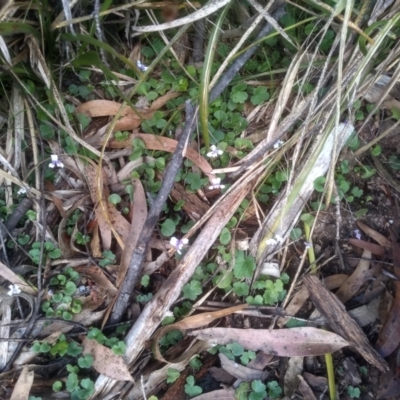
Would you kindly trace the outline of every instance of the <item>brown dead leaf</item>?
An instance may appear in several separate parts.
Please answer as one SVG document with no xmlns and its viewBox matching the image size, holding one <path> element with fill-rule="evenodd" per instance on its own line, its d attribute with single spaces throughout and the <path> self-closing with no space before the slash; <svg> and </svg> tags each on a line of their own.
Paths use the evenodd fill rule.
<svg viewBox="0 0 400 400">
<path fill-rule="evenodd" d="M 397 347 L 400 342 L 400 281 L 394 282 L 395 288 L 395 297 L 393 305 L 391 311 L 380 332 L 378 339 L 376 343 L 376 348 L 379 353 L 384 357 L 386 357 L 392 353 Z"/>
<path fill-rule="evenodd" d="M 357 267 L 354 271 L 352 275 L 347 279 L 335 294 L 339 299 L 344 304 L 349 300 L 357 293 L 368 277 L 368 273 L 370 266 L 371 256 L 371 252 L 367 250 L 364 250 L 362 257 Z"/>
<path fill-rule="evenodd" d="M 195 397 L 194 399 L 199 400 L 235 400 L 236 398 L 235 393 L 233 389 L 219 389 L 221 390 L 216 390 L 211 392 L 205 393 Z"/>
<path fill-rule="evenodd" d="M 124 279 L 133 253 L 135 249 L 147 217 L 147 204 L 146 197 L 143 186 L 140 180 L 134 179 L 132 183 L 134 188 L 133 195 L 133 208 L 132 219 L 128 236 L 125 242 L 125 248 L 122 255 L 116 284 L 118 288 Z"/>
<path fill-rule="evenodd" d="M 76 113 L 84 114 L 89 117 L 93 118 L 96 117 L 111 116 L 115 116 L 119 111 L 122 105 L 117 102 L 106 100 L 93 100 L 82 104 L 78 106 L 75 110 Z M 150 119 L 153 115 L 153 111 L 143 110 L 135 110 L 128 106 L 124 106 L 119 116 L 123 117 L 128 116 L 134 119 L 138 119 L 140 121 L 143 119 Z"/>
<path fill-rule="evenodd" d="M 128 367 L 122 357 L 114 354 L 112 350 L 100 344 L 96 341 L 85 338 L 82 343 L 83 349 L 83 354 L 91 354 L 93 357 L 93 368 L 98 372 L 112 379 L 119 381 L 129 381 L 134 382 L 134 380 L 130 374 Z"/>
<path fill-rule="evenodd" d="M 394 281 L 395 289 L 395 299 L 391 311 L 380 332 L 376 347 L 379 353 L 384 357 L 386 357 L 394 351 L 400 342 L 400 281 Z M 397 242 L 396 235 L 393 230 L 390 231 L 391 235 L 391 241 L 393 257 L 393 263 L 395 267 L 394 271 L 397 277 L 400 278 L 400 246 Z"/>
<path fill-rule="evenodd" d="M 221 363 L 222 368 L 231 375 L 238 379 L 241 379 L 248 382 L 255 380 L 262 380 L 262 381 L 266 379 L 270 371 L 262 371 L 254 369 L 244 366 L 240 365 L 234 361 L 231 360 L 226 356 L 222 353 L 220 353 L 219 356 Z"/>
<path fill-rule="evenodd" d="M 299 382 L 299 390 L 300 390 L 302 394 L 304 399 L 313 400 L 317 400 L 310 387 L 308 384 L 301 375 L 298 376 Z"/>
<path fill-rule="evenodd" d="M 335 333 L 320 329 L 309 327 L 300 327 L 288 329 L 270 330 L 211 328 L 193 331 L 189 334 L 213 344 L 225 345 L 232 342 L 239 342 L 246 350 L 258 351 L 260 350 L 266 353 L 287 357 L 300 356 L 310 356 L 321 355 L 333 352 L 349 345 L 348 342 Z"/>
<path fill-rule="evenodd" d="M 363 249 L 363 250 L 367 250 L 371 252 L 371 253 L 380 257 L 384 257 L 389 255 L 390 254 L 388 250 L 384 250 L 386 249 L 380 245 L 379 245 L 365 241 L 352 238 L 350 240 L 349 238 L 349 243 L 353 244 L 353 245 Z"/>
<path fill-rule="evenodd" d="M 357 224 L 363 232 L 373 239 L 379 244 L 384 247 L 389 248 L 391 248 L 391 242 L 384 236 L 378 232 L 369 227 L 360 221 L 357 221 Z"/>
<path fill-rule="evenodd" d="M 111 233 L 113 233 L 121 247 L 123 249 L 127 238 L 129 234 L 130 226 L 129 222 L 120 214 L 113 204 L 108 201 L 108 191 L 106 174 L 102 170 L 102 199 L 98 199 L 97 190 L 97 173 L 96 168 L 92 165 L 86 165 L 86 179 L 89 188 L 92 201 L 96 204 L 95 208 L 96 218 L 99 225 L 104 250 L 109 250 L 111 247 L 111 241 L 112 237 Z M 102 206 L 98 203 L 101 201 L 106 210 L 103 210 Z"/>
<path fill-rule="evenodd" d="M 136 134 L 131 134 L 127 140 L 123 141 L 110 140 L 107 147 L 114 148 L 128 148 L 132 146 L 132 142 L 134 138 L 140 138 L 145 144 L 147 149 L 152 150 L 157 150 L 164 151 L 172 153 L 174 152 L 178 142 L 175 140 L 170 138 L 149 134 L 145 134 L 140 133 Z M 185 156 L 198 166 L 205 174 L 210 174 L 212 170 L 211 166 L 204 157 L 203 157 L 197 152 L 191 148 L 187 148 Z"/>
<path fill-rule="evenodd" d="M 74 267 L 74 271 L 75 270 L 80 273 L 89 278 L 99 286 L 107 290 L 111 295 L 115 295 L 118 293 L 118 289 L 113 285 L 104 273 L 98 266 L 94 265 L 83 265 L 81 266 Z"/>
</svg>

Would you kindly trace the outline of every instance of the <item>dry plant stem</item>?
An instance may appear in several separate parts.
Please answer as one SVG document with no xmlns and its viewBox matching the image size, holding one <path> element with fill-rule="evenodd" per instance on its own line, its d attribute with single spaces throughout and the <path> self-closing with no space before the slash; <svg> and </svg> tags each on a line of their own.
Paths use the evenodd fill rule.
<svg viewBox="0 0 400 400">
<path fill-rule="evenodd" d="M 199 262 L 204 257 L 236 210 L 245 197 L 252 188 L 254 179 L 242 179 L 238 184 L 235 184 L 230 196 L 223 199 L 206 225 L 181 261 L 165 282 L 163 286 L 146 306 L 138 319 L 128 334 L 125 340 L 127 347 L 125 359 L 130 365 L 134 362 L 145 346 L 146 341 L 148 341 L 169 309 L 181 293 L 182 286 L 188 282 L 192 276 Z M 107 393 L 109 388 L 111 390 L 112 381 L 101 375 L 97 381 L 95 387 L 95 392 L 90 399 L 103 398 L 103 394 Z M 260 169 L 258 173 L 263 173 Z"/>
<path fill-rule="evenodd" d="M 223 91 L 242 67 L 254 54 L 262 43 L 254 46 L 249 49 L 234 61 L 211 91 L 209 96 L 210 102 L 214 101 Z M 263 38 L 272 31 L 273 27 L 267 22 L 257 36 L 255 41 Z M 280 7 L 270 15 L 276 20 L 280 19 L 285 13 L 285 7 L 280 5 Z"/>
<path fill-rule="evenodd" d="M 397 128 L 400 124 L 400 120 L 398 120 L 395 124 L 375 138 L 363 146 L 354 153 L 354 156 L 357 158 L 362 157 L 364 153 L 374 145 L 387 136 Z"/>
<path fill-rule="evenodd" d="M 111 315 L 110 322 L 115 323 L 120 321 L 129 303 L 130 296 L 139 278 L 147 247 L 164 205 L 174 185 L 176 175 L 182 163 L 184 150 L 194 126 L 195 120 L 195 107 L 188 101 L 186 101 L 186 117 L 185 126 L 180 138 L 177 146 L 172 158 L 165 171 L 164 176 L 160 190 L 150 210 L 134 252 L 130 261 L 126 277 L 123 282 Z"/>
</svg>

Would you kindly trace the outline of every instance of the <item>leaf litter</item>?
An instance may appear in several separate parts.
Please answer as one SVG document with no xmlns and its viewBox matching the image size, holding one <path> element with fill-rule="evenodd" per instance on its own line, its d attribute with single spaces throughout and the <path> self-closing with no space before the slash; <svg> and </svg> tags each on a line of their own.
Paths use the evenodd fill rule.
<svg viewBox="0 0 400 400">
<path fill-rule="evenodd" d="M 308 247 L 296 233 L 302 211 L 315 200 L 315 191 L 326 193 L 325 206 L 335 198 L 336 204 L 325 210 L 321 201 L 314 213 L 316 220 L 335 207 L 337 233 L 329 239 L 338 240 L 344 224 L 337 199 L 354 200 L 345 191 L 346 184 L 335 186 L 333 178 L 339 152 L 347 145 L 354 130 L 365 128 L 372 115 L 365 118 L 360 128 L 352 101 L 366 94 L 359 77 L 366 75 L 365 86 L 383 85 L 375 76 L 365 74 L 369 61 L 377 60 L 376 71 L 385 71 L 385 58 L 378 58 L 383 39 L 395 25 L 399 15 L 392 13 L 379 37 L 369 38 L 374 32 L 367 28 L 363 33 L 350 19 L 353 4 L 322 7 L 327 30 L 334 17 L 343 22 L 341 35 L 325 55 L 324 66 L 309 92 L 303 90 L 318 52 L 310 54 L 296 47 L 292 37 L 278 25 L 290 14 L 281 1 L 269 3 L 264 11 L 254 1 L 242 14 L 266 20 L 264 36 L 274 27 L 292 48 L 293 55 L 280 76 L 282 84 L 269 102 L 258 79 L 254 102 L 241 109 L 250 122 L 258 112 L 264 137 L 251 141 L 251 126 L 244 128 L 232 143 L 214 141 L 210 148 L 201 148 L 210 138 L 191 136 L 197 125 L 197 96 L 184 104 L 174 103 L 187 89 L 185 77 L 170 81 L 172 89 L 158 93 L 156 87 L 139 85 L 160 77 L 159 59 L 153 63 L 116 57 L 135 71 L 137 80 L 130 78 L 126 81 L 134 90 L 123 92 L 118 84 L 108 87 L 118 92 L 118 101 L 111 100 L 102 86 L 86 97 L 89 86 L 77 88 L 84 102 L 64 93 L 54 82 L 44 48 L 25 22 L 1 26 L 12 36 L 28 33 L 25 51 L 30 53 L 30 72 L 40 80 L 54 101 L 47 109 L 33 96 L 32 81 L 23 81 L 11 65 L 20 61 L 1 44 L 1 48 L 12 82 L 12 101 L 15 118 L 7 121 L 7 138 L 2 144 L 0 180 L 5 184 L 3 207 L 9 207 L 5 229 L 1 228 L 3 254 L 0 275 L 10 292 L 2 291 L 2 337 L 18 344 L 1 343 L 0 362 L 4 377 L 11 371 L 21 373 L 17 383 L 7 389 L 10 398 L 26 398 L 34 392 L 34 353 L 30 351 L 22 371 L 15 369 L 34 337 L 42 353 L 75 356 L 80 353 L 93 355 L 93 369 L 100 374 L 94 383 L 84 377 L 78 382 L 76 366 L 61 367 L 62 379 L 55 387 L 83 399 L 118 395 L 136 399 L 156 392 L 169 373 L 162 363 L 173 364 L 184 374 L 196 353 L 219 364 L 238 381 L 236 395 L 232 389 L 214 390 L 197 398 L 234 398 L 244 392 L 252 398 L 272 396 L 278 383 L 269 379 L 273 358 L 289 357 L 289 369 L 279 371 L 285 396 L 292 396 L 298 390 L 308 399 L 319 393 L 310 379 L 302 379 L 303 357 L 336 353 L 338 366 L 346 354 L 341 349 L 350 347 L 378 370 L 385 372 L 389 366 L 382 357 L 395 356 L 400 339 L 398 324 L 399 297 L 398 276 L 400 250 L 397 241 L 397 219 L 387 236 L 351 216 L 366 237 L 346 240 L 358 263 L 350 268 L 343 262 L 341 271 L 327 277 L 321 257 L 316 263 L 322 270 L 321 279 L 302 270 L 307 263 Z M 370 280 L 384 279 L 385 289 L 394 291 L 394 300 L 379 333 L 376 348 L 350 315 L 373 312 L 362 299 Z M 177 42 L 186 35 L 186 26 L 168 39 L 164 31 L 188 23 L 197 24 L 231 2 L 210 3 L 179 19 L 176 9 L 168 23 L 133 26 L 136 32 L 159 32 L 171 54 L 177 54 Z M 218 82 L 210 92 L 210 105 L 243 66 L 251 65 L 256 45 L 224 63 L 229 69 L 217 71 Z M 196 308 L 180 311 L 188 291 L 185 285 L 191 285 L 194 300 L 206 287 L 209 293 L 197 301 L 200 306 L 212 292 L 221 302 L 227 295 L 231 307 L 189 316 Z M 298 265 L 284 310 L 275 310 L 277 324 L 263 325 L 263 302 L 276 304 L 284 299 L 281 270 Z M 231 122 L 223 114 L 251 98 L 239 82 L 233 86 L 228 107 L 209 114 L 222 124 Z M 185 353 L 168 358 L 167 353 L 182 348 L 172 340 L 171 350 L 159 349 L 169 337 L 175 338 L 177 329 L 197 339 Z M 112 335 L 107 346 L 86 337 L 89 327 L 101 326 Z M 11 184 L 24 190 L 32 212 L 19 214 Z M 102 52 L 115 56 L 115 50 L 100 40 L 82 36 L 74 36 Z M 260 271 L 266 261 L 278 266 L 274 280 L 264 279 Z M 250 242 L 250 255 L 243 267 L 243 251 L 235 248 L 239 236 Z M 118 76 L 105 63 L 97 71 L 99 79 L 114 80 Z M 165 235 L 167 218 L 177 230 L 186 219 L 193 222 L 180 233 Z M 191 173 L 207 177 L 191 181 L 190 190 L 181 176 L 181 165 Z M 186 383 L 175 391 L 199 391 L 195 378 L 186 374 Z M 162 157 L 168 169 L 151 173 L 146 166 Z M 99 10 L 81 20 L 74 20 L 68 8 L 66 25 L 82 24 L 85 20 L 99 17 Z M 325 319 L 316 321 L 304 311 L 311 301 Z M 337 70 L 342 79 L 319 102 L 319 96 L 329 85 Z M 195 68 L 185 65 L 185 53 L 177 62 L 194 83 Z M 186 113 L 186 120 L 172 115 L 169 121 L 161 117 L 172 105 L 182 114 Z M 257 352 L 255 358 L 246 365 L 238 365 L 239 357 L 246 351 Z M 346 38 L 347 28 L 362 34 L 355 48 Z M 123 357 L 109 348 L 117 346 L 118 334 L 128 347 Z M 160 328 L 172 307 L 180 320 Z M 123 336 L 111 328 L 132 316 Z M 218 250 L 231 267 L 210 263 Z M 209 261 L 209 275 L 201 282 L 200 261 Z M 28 123 L 32 152 L 25 151 L 23 136 Z M 170 206 L 181 216 L 176 224 L 164 210 Z M 258 194 L 277 196 L 263 208 Z M 385 393 L 396 395 L 396 372 Z M 141 356 L 149 362 L 152 352 L 155 359 L 144 375 Z M 369 101 L 386 110 L 389 104 L 370 96 Z M 310 326 L 284 328 L 286 322 L 300 321 Z M 19 255 L 5 249 L 5 241 L 22 250 Z M 220 357 L 203 354 L 215 343 Z M 8 19 L 20 10 L 7 8 L 1 12 Z M 264 285 L 275 293 L 262 296 L 256 293 Z M 389 196 L 394 216 L 400 218 L 393 196 Z M 205 57 L 204 71 L 211 71 L 212 57 Z M 146 152 L 140 160 L 129 159 L 135 151 Z M 165 128 L 170 122 L 176 130 L 172 139 Z M 39 262 L 24 262 L 31 254 L 38 254 Z M 221 272 L 225 280 L 225 294 L 221 282 L 213 280 Z M 243 24 L 239 36 L 256 28 Z M 327 174 L 321 191 L 314 183 Z M 77 106 L 73 113 L 64 100 L 68 98 Z M 131 97 L 140 90 L 141 97 L 135 106 Z M 393 272 L 384 270 L 385 262 L 393 262 Z M 375 162 L 382 176 L 388 177 L 382 165 Z M 352 190 L 353 198 L 364 191 L 357 187 Z M 368 16 L 376 22 L 381 9 Z M 40 126 L 40 142 L 36 140 L 35 126 Z M 138 46 L 144 56 L 153 49 Z M 33 116 L 29 107 L 37 106 L 38 116 Z M 8 328 L 10 322 L 20 327 L 14 332 Z M 252 320 L 245 316 L 252 303 Z M 42 325 L 39 316 L 49 319 L 47 326 Z M 128 396 L 134 381 L 136 395 Z M 396 87 L 390 80 L 385 93 Z M 76 84 L 84 82 L 84 75 L 79 74 Z M 102 37 L 101 27 L 96 26 L 98 39 Z M 169 79 L 163 74 L 159 84 L 163 84 Z M 155 191 L 148 185 L 162 183 Z M 353 301 L 359 308 L 346 309 Z M 84 124 L 93 130 L 86 136 Z M 55 20 L 53 29 L 63 29 Z M 375 324 L 376 315 L 366 319 Z M 164 136 L 154 133 L 155 125 Z M 394 60 L 394 50 L 386 60 Z M 387 178 L 395 193 L 396 185 Z M 354 51 L 345 54 L 345 46 Z M 212 135 L 219 135 L 214 125 Z"/>
</svg>

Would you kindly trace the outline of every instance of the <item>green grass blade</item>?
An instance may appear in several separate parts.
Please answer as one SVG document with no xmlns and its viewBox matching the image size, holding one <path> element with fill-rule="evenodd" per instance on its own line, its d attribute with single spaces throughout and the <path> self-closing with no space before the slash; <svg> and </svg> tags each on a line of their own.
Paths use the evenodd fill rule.
<svg viewBox="0 0 400 400">
<path fill-rule="evenodd" d="M 212 65 L 214 58 L 215 51 L 217 47 L 219 34 L 220 34 L 222 24 L 229 8 L 229 5 L 224 8 L 215 24 L 209 39 L 201 76 L 199 92 L 199 102 L 200 124 L 200 129 L 202 133 L 203 140 L 207 150 L 210 148 L 210 142 L 208 128 L 208 119 L 209 109 L 208 105 L 209 95 L 209 85 Z"/>
</svg>

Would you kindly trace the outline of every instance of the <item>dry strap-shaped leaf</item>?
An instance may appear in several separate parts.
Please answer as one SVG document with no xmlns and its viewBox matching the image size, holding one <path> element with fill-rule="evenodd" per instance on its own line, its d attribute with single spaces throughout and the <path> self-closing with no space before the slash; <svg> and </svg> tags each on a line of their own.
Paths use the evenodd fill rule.
<svg viewBox="0 0 400 400">
<path fill-rule="evenodd" d="M 391 257 L 391 252 L 389 249 L 385 249 L 383 246 L 372 243 L 366 241 L 353 238 L 350 238 L 348 241 L 349 243 L 354 245 L 364 250 L 368 250 L 369 251 L 373 254 L 380 257 Z"/>
<path fill-rule="evenodd" d="M 380 370 L 385 371 L 389 369 L 386 362 L 375 350 L 370 344 L 367 337 L 362 330 L 344 309 L 343 304 L 339 301 L 337 297 L 325 288 L 316 276 L 309 275 L 302 279 L 309 292 L 311 300 L 316 307 L 326 319 L 329 326 L 337 333 L 347 340 L 364 358 L 368 362 Z"/>
<path fill-rule="evenodd" d="M 102 185 L 102 197 L 100 200 L 97 196 L 97 176 L 95 167 L 91 165 L 86 165 L 86 180 L 88 184 L 92 200 L 96 205 L 95 209 L 96 217 L 100 227 L 101 237 L 102 235 L 104 249 L 109 250 L 111 247 L 111 232 L 113 233 L 119 244 L 123 250 L 130 230 L 130 224 L 118 211 L 113 204 L 108 201 L 108 189 L 105 183 L 103 183 L 106 179 L 106 175 L 104 171 L 102 171 L 102 179 L 100 179 Z M 107 208 L 104 210 L 101 205 L 100 202 Z"/>
<path fill-rule="evenodd" d="M 210 0 L 207 4 L 200 9 L 185 17 L 161 24 L 157 25 L 151 25 L 143 27 L 138 27 L 136 26 L 132 28 L 134 31 L 138 32 L 135 36 L 141 33 L 146 32 L 152 32 L 165 30 L 177 27 L 197 21 L 206 17 L 214 13 L 232 1 L 230 0 Z"/>
<path fill-rule="evenodd" d="M 371 252 L 367 250 L 364 250 L 362 257 L 353 273 L 344 283 L 335 294 L 342 303 L 344 304 L 354 296 L 365 282 L 368 277 L 368 272 L 370 267 L 371 257 Z"/>
<path fill-rule="evenodd" d="M 260 380 L 262 381 L 266 379 L 269 374 L 269 371 L 262 371 L 243 366 L 231 360 L 226 356 L 222 353 L 220 353 L 219 356 L 221 363 L 221 367 L 227 372 L 236 378 L 249 382 L 255 380 Z"/>
<path fill-rule="evenodd" d="M 375 230 L 371 228 L 362 222 L 357 220 L 357 224 L 363 232 L 372 238 L 383 247 L 391 248 L 391 241 L 389 240 L 384 236 Z"/>
<path fill-rule="evenodd" d="M 217 390 L 199 395 L 192 399 L 199 400 L 236 400 L 237 398 L 233 389 L 219 389 L 221 390 Z"/>
<path fill-rule="evenodd" d="M 122 104 L 114 101 L 106 100 L 94 100 L 86 102 L 80 105 L 75 109 L 75 113 L 80 114 L 84 114 L 89 117 L 93 118 L 96 117 L 109 116 L 113 116 L 117 115 L 121 108 Z M 148 110 L 138 109 L 134 110 L 134 109 L 127 105 L 123 107 L 120 113 L 120 117 L 128 116 L 132 118 L 140 120 L 147 119 L 151 119 L 153 115 L 153 112 Z"/>
<path fill-rule="evenodd" d="M 285 240 L 289 235 L 291 230 L 297 222 L 303 208 L 314 191 L 314 183 L 315 179 L 324 175 L 329 168 L 334 147 L 336 147 L 336 154 L 338 154 L 346 142 L 348 138 L 354 130 L 354 125 L 342 123 L 339 126 L 328 129 L 318 136 L 307 159 L 299 170 L 298 174 L 292 179 L 289 187 L 283 191 L 268 214 L 265 218 L 262 225 L 253 237 L 250 243 L 250 249 L 252 254 L 256 256 L 258 266 L 261 266 L 264 261 L 269 261 L 275 252 L 281 249 L 282 245 L 281 241 L 275 241 L 271 244 L 270 239 L 279 236 Z"/>
<path fill-rule="evenodd" d="M 129 370 L 123 358 L 114 354 L 112 350 L 100 344 L 96 340 L 92 340 L 85 338 L 82 343 L 83 349 L 83 354 L 91 354 L 93 357 L 93 368 L 98 372 L 110 378 L 120 381 L 129 381 L 134 382 L 134 380 L 129 372 Z"/>
<path fill-rule="evenodd" d="M 172 361 L 165 360 L 160 351 L 159 346 L 159 340 L 169 332 L 173 330 L 179 330 L 184 331 L 190 329 L 195 329 L 207 325 L 215 320 L 231 314 L 237 311 L 240 311 L 247 307 L 247 304 L 241 304 L 236 306 L 213 312 L 203 313 L 188 317 L 176 323 L 159 328 L 154 334 L 153 343 L 153 356 L 159 361 L 172 364 L 179 363 L 186 359 L 190 359 L 196 353 L 192 351 L 186 352 L 176 359 Z M 204 347 L 204 343 L 198 342 L 200 346 Z"/>
<path fill-rule="evenodd" d="M 291 357 L 288 361 L 284 377 L 284 383 L 283 387 L 285 396 L 290 399 L 292 399 L 295 391 L 298 385 L 298 376 L 303 373 L 304 357 Z"/>
<path fill-rule="evenodd" d="M 132 134 L 127 140 L 123 141 L 110 140 L 107 147 L 114 148 L 128 148 L 132 146 L 132 140 L 135 138 L 140 138 L 145 144 L 147 149 L 152 150 L 157 150 L 164 151 L 172 153 L 174 152 L 178 143 L 176 140 L 170 138 L 148 134 Z M 184 155 L 186 157 L 198 166 L 202 170 L 204 174 L 208 175 L 212 172 L 212 168 L 208 161 L 197 152 L 193 149 L 189 147 Z"/>
<path fill-rule="evenodd" d="M 116 285 L 118 288 L 125 277 L 131 257 L 136 246 L 147 217 L 147 204 L 146 197 L 143 186 L 140 180 L 134 178 L 133 183 L 133 211 L 129 234 L 125 242 L 125 248 L 122 253 Z"/>
<path fill-rule="evenodd" d="M 103 155 L 96 149 L 91 146 L 76 134 L 70 123 L 69 118 L 59 92 L 57 89 L 57 85 L 53 82 L 50 72 L 47 67 L 46 61 L 42 54 L 39 46 L 36 39 L 31 35 L 29 35 L 28 40 L 31 50 L 31 57 L 37 57 L 37 63 L 39 75 L 40 75 L 46 84 L 49 90 L 51 90 L 63 120 L 65 127 L 51 115 L 48 111 L 41 107 L 44 112 L 61 128 L 65 129 L 69 136 L 78 143 L 88 150 L 92 152 L 99 157 Z M 31 66 L 34 68 L 34 65 Z"/>
<path fill-rule="evenodd" d="M 226 345 L 232 342 L 237 342 L 243 346 L 246 350 L 258 351 L 260 350 L 266 353 L 284 357 L 301 356 L 315 356 L 333 352 L 349 345 L 350 343 L 335 333 L 324 330 L 311 327 L 301 327 L 297 328 L 273 330 L 266 330 L 223 328 L 209 328 L 202 330 L 198 330 L 188 333 L 201 340 L 207 341 L 212 344 Z"/>
<path fill-rule="evenodd" d="M 34 377 L 34 371 L 29 371 L 28 366 L 24 366 L 22 370 L 17 382 L 15 386 L 12 394 L 9 400 L 27 400 L 33 383 Z"/>
<path fill-rule="evenodd" d="M 376 344 L 376 348 L 383 357 L 390 355 L 397 347 L 400 341 L 400 281 L 394 281 L 395 289 L 395 298 L 390 312 L 379 334 L 379 337 Z M 400 277 L 400 246 L 397 242 L 397 236 L 392 228 L 390 232 L 393 256 L 394 272 L 398 279 Z"/>
<path fill-rule="evenodd" d="M 308 384 L 301 375 L 298 375 L 299 383 L 299 390 L 300 390 L 302 394 L 304 399 L 311 400 L 317 400 L 313 392 Z"/>
</svg>

